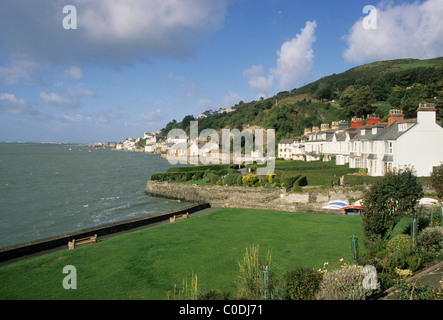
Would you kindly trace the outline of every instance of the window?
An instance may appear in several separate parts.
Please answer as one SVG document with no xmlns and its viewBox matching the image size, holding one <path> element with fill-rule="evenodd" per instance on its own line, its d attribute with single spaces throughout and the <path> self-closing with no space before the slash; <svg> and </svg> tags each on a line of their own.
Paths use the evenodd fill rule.
<svg viewBox="0 0 443 320">
<path fill-rule="evenodd" d="M 386 151 L 384 152 L 391 154 L 393 153 L 393 142 L 386 142 Z"/>
<path fill-rule="evenodd" d="M 366 130 L 364 129 L 361 130 L 361 135 L 365 135 Z"/>
<path fill-rule="evenodd" d="M 377 133 L 377 128 L 372 128 L 372 135 L 378 134 Z"/>
<path fill-rule="evenodd" d="M 407 123 L 400 123 L 398 126 L 398 130 L 401 131 L 406 131 L 407 129 Z"/>
</svg>

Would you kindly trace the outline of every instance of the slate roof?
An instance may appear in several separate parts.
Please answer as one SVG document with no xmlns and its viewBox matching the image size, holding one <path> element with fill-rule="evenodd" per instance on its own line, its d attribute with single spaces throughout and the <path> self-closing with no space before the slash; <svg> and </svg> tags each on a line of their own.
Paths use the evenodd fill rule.
<svg viewBox="0 0 443 320">
<path fill-rule="evenodd" d="M 396 122 L 391 125 L 387 127 L 374 137 L 373 140 L 395 140 L 397 139 L 406 132 L 408 131 L 417 124 L 417 120 L 406 120 L 402 121 Z M 399 131 L 399 124 L 403 124 L 401 123 L 407 123 L 409 124 L 407 129 L 403 131 Z"/>
</svg>

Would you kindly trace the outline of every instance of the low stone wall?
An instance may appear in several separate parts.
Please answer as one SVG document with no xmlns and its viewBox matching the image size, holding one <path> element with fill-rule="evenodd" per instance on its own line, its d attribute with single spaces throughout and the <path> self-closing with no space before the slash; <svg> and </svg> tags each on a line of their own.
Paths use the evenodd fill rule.
<svg viewBox="0 0 443 320">
<path fill-rule="evenodd" d="M 181 209 L 151 215 L 113 223 L 110 223 L 73 232 L 19 244 L 7 246 L 0 249 L 0 262 L 6 261 L 24 256 L 29 255 L 63 246 L 67 246 L 69 240 L 83 238 L 97 234 L 99 242 L 102 236 L 133 229 L 145 226 L 167 220 L 175 215 L 178 215 L 186 213 L 193 213 L 210 207 L 208 203 L 204 203 L 198 202 L 198 204 L 191 205 Z"/>
<path fill-rule="evenodd" d="M 203 202 L 208 203 L 213 207 L 249 208 L 275 210 L 295 212 L 311 210 L 319 212 L 325 212 L 339 214 L 344 212 L 333 211 L 322 209 L 330 200 L 345 200 L 351 198 L 358 200 L 362 197 L 362 192 L 352 190 L 348 188 L 339 187 L 326 191 L 312 191 L 291 193 L 287 193 L 285 189 L 267 188 L 250 188 L 235 186 L 203 186 L 188 184 L 160 182 L 148 180 L 145 191 L 149 195 L 194 202 Z"/>
</svg>

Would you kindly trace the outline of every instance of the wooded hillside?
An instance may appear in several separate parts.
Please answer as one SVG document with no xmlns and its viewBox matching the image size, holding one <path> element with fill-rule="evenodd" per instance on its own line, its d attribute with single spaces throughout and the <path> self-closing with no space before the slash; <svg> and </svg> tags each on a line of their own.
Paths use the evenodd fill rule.
<svg viewBox="0 0 443 320">
<path fill-rule="evenodd" d="M 270 98 L 253 101 L 247 103 L 241 102 L 231 107 L 237 111 L 229 113 L 222 113 L 212 110 L 204 111 L 207 117 L 199 120 L 199 131 L 209 127 L 213 129 L 232 128 L 243 129 L 249 125 L 255 125 L 265 128 L 273 128 L 276 132 L 276 139 L 289 138 L 302 134 L 305 127 L 318 126 L 322 123 L 341 120 L 350 120 L 353 116 L 365 118 L 369 114 L 376 113 L 385 121 L 390 109 L 402 109 L 406 118 L 415 118 L 418 104 L 424 102 L 434 102 L 437 107 L 437 119 L 443 126 L 443 57 L 428 60 L 408 59 L 402 59 L 376 62 L 356 67 L 339 74 L 334 74 L 323 78 L 299 88 L 288 91 L 281 92 Z M 194 120 L 193 115 L 188 115 L 181 121 L 171 120 L 161 132 L 166 135 L 172 128 L 181 128 L 188 132 L 190 121 Z"/>
</svg>

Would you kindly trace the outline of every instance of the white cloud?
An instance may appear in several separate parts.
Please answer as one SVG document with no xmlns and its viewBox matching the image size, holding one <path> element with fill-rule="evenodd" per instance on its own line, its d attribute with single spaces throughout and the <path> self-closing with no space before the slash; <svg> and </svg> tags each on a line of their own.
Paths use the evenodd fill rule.
<svg viewBox="0 0 443 320">
<path fill-rule="evenodd" d="M 35 113 L 37 112 L 33 109 L 31 107 L 23 98 L 17 98 L 14 94 L 8 93 L 0 93 L 0 112 L 10 114 L 30 114 Z"/>
<path fill-rule="evenodd" d="M 199 99 L 198 103 L 197 101 L 197 106 L 199 110 L 204 111 L 211 110 L 209 109 L 213 108 L 213 104 L 210 99 Z"/>
<path fill-rule="evenodd" d="M 9 64 L 4 66 L 0 66 L 0 81 L 5 85 L 15 85 L 27 83 L 34 81 L 36 78 L 34 74 L 42 69 L 42 66 L 21 54 L 15 54 L 11 55 Z"/>
<path fill-rule="evenodd" d="M 265 76 L 262 65 L 255 65 L 244 71 L 243 75 L 248 78 L 250 87 L 258 93 L 257 98 L 262 97 L 266 98 L 272 95 L 273 85 L 274 80 L 278 81 L 280 90 L 292 90 L 298 84 L 311 80 L 311 72 L 313 65 L 313 60 L 314 56 L 312 46 L 315 41 L 315 29 L 317 25 L 315 21 L 307 21 L 305 26 L 296 37 L 283 43 L 280 49 L 277 53 L 276 67 L 270 69 L 270 75 Z"/>
<path fill-rule="evenodd" d="M 17 104 L 21 105 L 25 104 L 25 100 L 21 98 L 17 98 L 14 94 L 5 93 L 1 93 L 3 94 L 0 94 L 0 101 L 5 101 L 9 103 Z"/>
<path fill-rule="evenodd" d="M 83 73 L 82 69 L 77 66 L 71 66 L 71 67 L 67 69 L 64 71 L 64 75 L 70 78 L 77 79 L 82 79 L 83 77 Z"/>
<path fill-rule="evenodd" d="M 233 106 L 241 101 L 245 100 L 246 99 L 239 94 L 235 92 L 231 92 L 226 96 L 224 97 L 222 103 L 222 107 L 229 107 Z"/>
<path fill-rule="evenodd" d="M 196 43 L 222 26 L 224 20 L 228 0 L 209 1 L 205 0 L 98 0 L 91 1 L 79 0 L 70 0 L 69 4 L 77 8 L 77 30 L 64 30 L 62 23 L 64 16 L 62 10 L 67 0 L 40 1 L 28 0 L 1 0 L 0 5 L 0 39 L 2 39 L 2 49 L 6 54 L 23 53 L 33 58 L 35 61 L 57 63 L 80 66 L 87 63 L 121 65 L 148 59 L 154 55 L 174 57 L 184 57 L 194 53 Z"/>
<path fill-rule="evenodd" d="M 422 3 L 403 4 L 394 6 L 383 3 L 377 6 L 376 12 L 377 24 L 377 29 L 365 29 L 363 26 L 364 13 L 362 18 L 355 22 L 350 31 L 344 38 L 347 44 L 347 48 L 343 54 L 346 61 L 360 63 L 399 58 L 415 58 L 424 59 L 437 57 L 443 55 L 443 21 L 441 18 L 443 15 L 443 0 L 429 0 Z"/>
<path fill-rule="evenodd" d="M 40 97 L 46 104 L 51 105 L 63 107 L 78 107 L 79 103 L 79 99 L 82 97 L 94 97 L 94 92 L 88 89 L 78 88 L 69 88 L 61 93 L 50 92 L 52 93 L 41 92 Z"/>
<path fill-rule="evenodd" d="M 270 70 L 272 74 L 279 82 L 280 90 L 290 90 L 294 89 L 295 85 L 301 82 L 310 80 L 311 76 L 311 70 L 313 66 L 313 60 L 314 56 L 312 46 L 316 39 L 314 33 L 317 25 L 315 21 L 307 21 L 305 26 L 296 37 L 282 44 L 281 48 L 278 53 L 277 67 Z"/>
<path fill-rule="evenodd" d="M 164 120 L 165 115 L 163 111 L 161 109 L 157 108 L 156 110 L 148 112 L 142 113 L 141 112 L 140 117 L 144 120 L 146 124 L 152 126 L 150 125 L 158 124 L 159 121 Z"/>
<path fill-rule="evenodd" d="M 67 106 L 71 107 L 75 105 L 75 101 L 74 100 L 56 93 L 52 92 L 51 93 L 41 92 L 40 97 L 46 104 L 51 105 L 63 106 Z"/>
<path fill-rule="evenodd" d="M 269 97 L 272 93 L 273 85 L 273 77 L 274 76 L 270 75 L 266 77 L 264 74 L 262 65 L 254 65 L 248 69 L 244 70 L 243 75 L 248 78 L 249 84 L 252 89 L 257 92 L 257 98 L 261 97 L 265 98 Z"/>
</svg>

